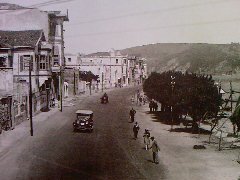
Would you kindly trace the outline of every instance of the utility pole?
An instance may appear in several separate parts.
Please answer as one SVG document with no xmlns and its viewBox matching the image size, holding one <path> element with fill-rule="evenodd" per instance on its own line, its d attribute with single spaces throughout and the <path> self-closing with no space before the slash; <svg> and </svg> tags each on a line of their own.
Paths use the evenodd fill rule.
<svg viewBox="0 0 240 180">
<path fill-rule="evenodd" d="M 173 92 L 174 94 L 175 81 L 174 82 L 175 77 L 173 76 L 171 76 L 171 90 L 172 90 L 171 94 L 172 92 L 171 96 L 172 100 L 171 111 L 171 132 L 173 129 L 173 99 L 174 101 L 173 97 L 174 95 Z"/>
<path fill-rule="evenodd" d="M 103 91 L 103 77 L 104 79 L 103 71 L 102 73 L 102 93 Z"/>
<path fill-rule="evenodd" d="M 75 80 L 76 82 L 75 77 L 75 68 L 74 71 L 74 92 L 73 92 L 75 97 L 76 93 L 76 85 L 75 82 L 76 84 Z"/>
<path fill-rule="evenodd" d="M 60 65 L 60 69 L 59 82 L 59 86 L 60 94 L 59 92 L 60 98 L 60 110 L 62 113 L 62 108 L 63 110 L 62 105 L 62 69 Z"/>
<path fill-rule="evenodd" d="M 233 108 L 232 105 L 233 107 L 233 98 L 232 97 L 233 93 L 232 86 L 232 82 L 230 80 L 230 91 L 231 105 L 231 113 Z"/>
<path fill-rule="evenodd" d="M 29 109 L 30 123 L 30 133 L 32 137 L 33 135 L 33 128 L 32 113 L 32 87 L 31 78 L 32 64 L 32 59 L 30 59 L 29 62 Z"/>
</svg>

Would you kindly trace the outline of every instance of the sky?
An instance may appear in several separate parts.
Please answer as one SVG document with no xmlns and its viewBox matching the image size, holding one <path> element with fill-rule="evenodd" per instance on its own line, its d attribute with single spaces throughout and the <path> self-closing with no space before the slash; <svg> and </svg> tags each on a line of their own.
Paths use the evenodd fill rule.
<svg viewBox="0 0 240 180">
<path fill-rule="evenodd" d="M 11 3 L 21 5 L 27 7 L 36 7 L 42 10 L 59 10 L 64 13 L 69 12 L 69 22 L 64 22 L 65 36 L 65 52 L 70 53 L 89 53 L 103 51 L 109 51 L 111 48 L 118 49 L 157 43 L 213 43 L 222 44 L 234 42 L 240 42 L 240 0 L 0 0 L 1 3 Z"/>
</svg>

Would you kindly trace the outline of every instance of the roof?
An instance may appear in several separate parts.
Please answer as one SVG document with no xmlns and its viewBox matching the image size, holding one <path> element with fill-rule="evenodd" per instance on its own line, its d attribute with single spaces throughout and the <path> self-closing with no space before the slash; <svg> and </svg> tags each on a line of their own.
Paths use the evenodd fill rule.
<svg viewBox="0 0 240 180">
<path fill-rule="evenodd" d="M 110 53 L 108 52 L 97 52 L 95 53 L 90 54 L 83 56 L 86 57 L 95 57 L 106 56 L 110 56 Z"/>
<path fill-rule="evenodd" d="M 38 43 L 40 39 L 43 40 L 45 40 L 45 38 L 46 37 L 42 36 L 43 32 L 42 30 L 27 30 L 23 31 L 0 31 L 0 43 L 3 47 L 4 44 L 10 46 L 26 46 L 35 47 L 37 43 Z"/>
<path fill-rule="evenodd" d="M 86 114 L 90 115 L 93 114 L 93 111 L 89 110 L 78 110 L 77 109 L 76 114 Z"/>
</svg>

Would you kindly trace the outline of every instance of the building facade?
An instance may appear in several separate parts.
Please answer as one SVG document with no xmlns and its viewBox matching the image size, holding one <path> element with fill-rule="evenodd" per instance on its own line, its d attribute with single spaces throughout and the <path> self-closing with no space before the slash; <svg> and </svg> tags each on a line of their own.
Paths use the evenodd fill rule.
<svg viewBox="0 0 240 180">
<path fill-rule="evenodd" d="M 96 89 L 103 89 L 111 87 L 123 87 L 129 85 L 139 84 L 143 82 L 143 79 L 147 77 L 147 72 L 146 59 L 134 56 L 122 55 L 120 51 L 116 51 L 112 49 L 110 52 L 99 52 L 91 54 L 86 55 L 74 54 L 66 54 L 65 59 L 66 57 L 66 68 L 73 68 L 78 70 L 82 72 L 86 72 L 91 71 L 95 75 L 99 76 L 99 80 L 95 83 Z"/>
<path fill-rule="evenodd" d="M 1 40 L 0 41 L 0 61 L 1 76 L 3 84 L 0 86 L 2 91 L 8 92 L 8 97 L 11 101 L 10 105 L 12 109 L 11 114 L 12 125 L 17 124 L 24 120 L 28 116 L 29 108 L 29 92 L 30 82 L 31 80 L 32 94 L 32 109 L 33 113 L 37 113 L 41 110 L 48 109 L 50 100 L 54 93 L 54 87 L 52 81 L 51 71 L 52 61 L 51 57 L 52 47 L 46 40 L 44 34 L 43 30 L 29 30 L 25 31 L 0 31 Z"/>
<path fill-rule="evenodd" d="M 13 10 L 8 7 L 4 7 L 1 11 L 2 13 L 0 17 L 0 30 L 11 31 L 16 31 L 35 30 L 42 30 L 44 34 L 47 43 L 50 44 L 52 50 L 50 55 L 52 60 L 53 66 L 51 67 L 52 79 L 55 89 L 54 95 L 56 99 L 61 99 L 63 84 L 64 68 L 65 64 L 64 57 L 64 25 L 63 27 L 64 22 L 69 21 L 68 14 L 63 14 L 59 11 L 42 11 L 38 9 L 34 8 L 27 8 L 18 6 L 18 8 Z M 40 81 L 46 81 L 42 78 L 40 78 Z M 44 59 L 42 54 L 42 59 Z M 44 73 L 43 71 L 39 73 Z"/>
</svg>

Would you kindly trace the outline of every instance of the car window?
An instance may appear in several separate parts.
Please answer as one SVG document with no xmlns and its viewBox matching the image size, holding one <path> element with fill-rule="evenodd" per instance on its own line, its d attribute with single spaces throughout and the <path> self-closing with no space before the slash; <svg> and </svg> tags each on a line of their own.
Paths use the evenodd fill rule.
<svg viewBox="0 0 240 180">
<path fill-rule="evenodd" d="M 88 120 L 90 118 L 89 115 L 78 115 L 77 118 L 79 120 Z"/>
</svg>

